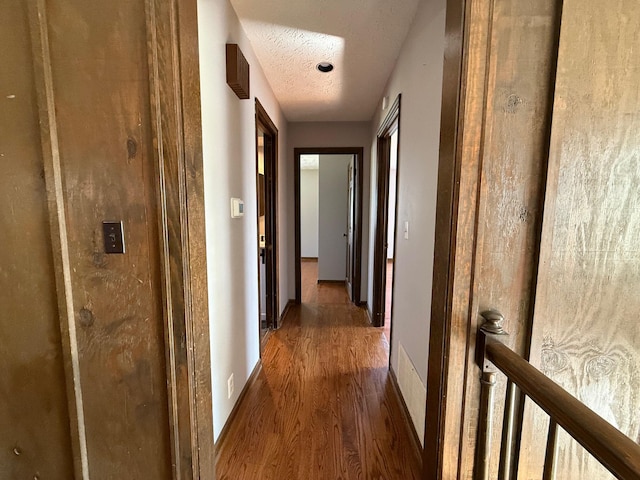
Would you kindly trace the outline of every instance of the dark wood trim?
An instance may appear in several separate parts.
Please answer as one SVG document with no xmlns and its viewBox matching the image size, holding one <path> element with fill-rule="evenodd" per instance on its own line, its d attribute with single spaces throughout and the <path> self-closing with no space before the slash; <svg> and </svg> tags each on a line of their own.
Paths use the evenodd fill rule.
<svg viewBox="0 0 640 480">
<path fill-rule="evenodd" d="M 447 0 L 445 34 L 445 56 L 444 60 L 437 198 L 433 279 L 427 381 L 427 398 L 425 428 L 425 443 L 423 453 L 423 478 L 438 480 L 443 479 L 443 462 L 448 370 L 455 243 L 457 230 L 457 210 L 459 195 L 460 157 L 458 153 L 461 117 L 461 102 L 464 44 L 468 37 L 465 28 L 467 2 L 463 0 Z"/>
<path fill-rule="evenodd" d="M 369 323 L 373 325 L 373 315 L 371 309 L 370 310 L 368 303 L 367 305 L 365 301 L 365 305 L 364 305 L 368 321 L 369 321 Z"/>
<path fill-rule="evenodd" d="M 301 240 L 300 225 L 301 221 L 300 198 L 300 156 L 306 154 L 334 154 L 353 155 L 357 158 L 354 163 L 356 180 L 355 185 L 357 190 L 355 196 L 355 217 L 353 279 L 353 301 L 356 305 L 360 304 L 362 279 L 362 248 L 363 198 L 363 165 L 364 147 L 301 147 L 294 149 L 294 202 L 295 224 L 295 301 L 297 305 L 301 303 L 302 288 L 300 263 L 301 259 Z"/>
<path fill-rule="evenodd" d="M 48 212 L 55 278 L 66 388 L 74 474 L 77 479 L 89 478 L 89 471 L 87 445 L 80 379 L 77 339 L 72 301 L 71 281 L 71 268 L 65 203 L 57 127 L 55 96 L 49 41 L 47 10 L 44 0 L 38 0 L 27 3 L 34 65 L 34 81 L 38 107 L 44 175 L 47 194 Z"/>
<path fill-rule="evenodd" d="M 316 262 L 318 259 L 318 257 L 301 257 L 301 261 L 304 262 Z"/>
<path fill-rule="evenodd" d="M 290 298 L 289 300 L 282 310 L 282 312 L 280 315 L 280 323 L 282 326 L 282 322 L 289 313 L 289 309 L 290 310 L 295 306 L 296 302 L 294 299 Z"/>
<path fill-rule="evenodd" d="M 371 298 L 373 326 L 384 327 L 385 317 L 385 307 L 388 247 L 388 228 L 390 173 L 390 155 L 391 135 L 400 128 L 401 95 L 398 95 L 391 106 L 378 131 L 376 144 L 377 154 L 377 177 L 375 194 L 377 207 L 374 231 L 374 243 L 372 299 Z M 400 139 L 398 138 L 398 155 L 400 146 Z M 397 213 L 397 201 L 395 208 Z M 398 167 L 400 162 L 398 157 Z"/>
<path fill-rule="evenodd" d="M 345 284 L 345 280 L 317 280 L 317 284 Z"/>
<path fill-rule="evenodd" d="M 260 340 L 260 351 L 262 352 L 266 346 L 271 336 L 274 331 L 273 329 L 268 329 L 264 335 Z"/>
<path fill-rule="evenodd" d="M 294 264 L 295 286 L 295 303 L 299 305 L 302 301 L 301 261 L 301 203 L 300 184 L 301 180 L 300 165 L 300 154 L 297 149 L 294 149 L 294 216 L 295 220 L 294 231 Z"/>
<path fill-rule="evenodd" d="M 396 130 L 399 121 L 400 115 L 401 97 L 400 93 L 395 99 L 393 103 L 389 108 L 389 110 L 386 115 L 377 132 L 377 136 L 380 137 L 386 136 Z"/>
<path fill-rule="evenodd" d="M 245 400 L 248 393 L 256 383 L 259 376 L 262 371 L 262 364 L 261 360 L 258 360 L 237 399 L 219 435 L 214 447 L 215 451 L 215 460 L 218 460 L 222 451 L 225 447 L 227 437 L 232 426 L 235 422 L 237 415 Z M 212 477 L 206 476 L 202 478 L 216 478 Z"/>
<path fill-rule="evenodd" d="M 256 114 L 260 122 L 266 128 L 271 132 L 275 132 L 277 135 L 278 130 L 275 124 L 272 120 L 263 106 L 257 97 L 255 99 L 256 110 Z"/>
<path fill-rule="evenodd" d="M 279 325 L 282 326 L 282 325 L 290 311 L 296 304 L 295 300 L 293 299 L 289 299 L 282 312 L 280 316 Z"/>
<path fill-rule="evenodd" d="M 266 133 L 265 137 L 264 154 L 265 186 L 265 263 L 266 271 L 267 317 L 268 327 L 274 329 L 278 328 L 279 316 L 279 249 L 278 208 L 278 146 L 279 142 L 278 129 L 258 99 L 255 100 L 256 122 L 256 129 L 255 133 L 257 141 L 259 127 Z M 260 259 L 258 255 L 257 260 L 259 265 Z M 257 161 L 257 148 L 256 150 L 256 163 Z"/>
<path fill-rule="evenodd" d="M 196 1 L 146 0 L 146 18 L 148 38 L 152 125 L 158 178 L 159 224 L 167 349 L 167 368 L 169 391 L 169 412 L 172 436 L 172 458 L 175 479 L 211 478 L 214 474 L 211 372 L 204 216 L 204 198 Z"/>
<path fill-rule="evenodd" d="M 422 461 L 422 445 L 410 415 L 410 413 L 402 395 L 396 375 L 391 365 L 389 368 L 389 376 L 390 382 L 394 396 L 401 407 L 403 424 L 405 424 L 405 428 L 411 432 L 412 444 L 413 448 L 412 451 L 419 460 Z"/>
</svg>

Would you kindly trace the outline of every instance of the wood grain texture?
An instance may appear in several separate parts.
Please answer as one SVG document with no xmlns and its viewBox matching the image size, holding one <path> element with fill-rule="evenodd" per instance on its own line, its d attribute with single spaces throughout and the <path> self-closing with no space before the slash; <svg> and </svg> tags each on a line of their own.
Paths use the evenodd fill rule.
<svg viewBox="0 0 640 480">
<path fill-rule="evenodd" d="M 550 425 L 549 436 L 555 444 L 555 422 L 569 434 L 579 440 L 583 446 L 618 478 L 626 480 L 640 480 L 640 446 L 622 432 L 591 410 L 581 401 L 532 366 L 499 340 L 487 338 L 486 356 L 515 383 L 521 390 L 547 413 L 555 421 Z M 567 465 L 562 465 L 563 469 L 555 472 L 552 478 L 596 478 L 593 471 L 582 468 L 572 469 Z M 519 471 L 519 476 L 530 478 L 541 478 L 540 473 Z M 598 468 L 604 474 L 603 478 L 611 478 L 611 472 Z M 560 455 L 568 458 L 567 451 L 560 451 Z M 578 459 L 572 457 L 573 464 L 578 463 Z M 548 467 L 545 463 L 544 469 L 546 474 Z M 550 478 L 544 474 L 543 478 Z M 547 444 L 547 453 L 550 448 Z"/>
<path fill-rule="evenodd" d="M 497 307 L 505 314 L 514 347 L 521 352 L 527 352 L 530 317 L 530 303 L 537 262 L 537 245 L 544 185 L 540 179 L 545 173 L 549 130 L 557 12 L 553 1 L 525 3 L 508 0 L 476 1 L 466 2 L 463 67 L 460 83 L 460 103 L 455 147 L 456 169 L 453 173 L 454 186 L 442 184 L 442 195 L 453 187 L 452 239 L 447 247 L 452 255 L 448 284 L 450 304 L 439 306 L 441 300 L 437 300 L 432 315 L 450 312 L 450 322 L 442 328 L 443 341 L 435 340 L 429 370 L 443 357 L 448 371 L 445 393 L 447 413 L 443 420 L 442 469 L 433 473 L 447 478 L 471 478 L 473 471 L 473 453 L 475 449 L 479 392 L 479 373 L 472 360 L 479 311 Z M 444 281 L 444 273 L 443 266 L 434 271 L 434 286 Z M 499 454 L 492 456 L 491 477 L 497 476 Z M 504 393 L 504 382 L 498 386 L 497 398 Z M 499 446 L 499 427 L 492 445 Z M 497 418 L 502 418 L 502 405 L 496 411 Z M 427 418 L 436 400 L 428 404 Z M 434 335 L 442 334 L 438 324 Z M 439 355 L 444 341 L 444 355 Z"/>
<path fill-rule="evenodd" d="M 444 406 L 448 412 L 463 412 L 467 377 L 465 373 L 467 368 L 470 327 L 470 292 L 473 276 L 473 262 L 475 251 L 476 226 L 478 203 L 478 191 L 485 101 L 488 41 L 490 32 L 491 0 L 467 2 L 467 28 L 465 44 L 466 53 L 461 74 L 464 87 L 461 92 L 461 106 L 459 114 L 462 120 L 457 145 L 457 156 L 460 162 L 456 227 L 454 234 L 456 247 L 451 300 L 450 338 L 446 398 Z M 462 427 L 465 416 L 453 413 L 444 417 L 441 449 L 442 463 L 438 473 L 443 478 L 457 478 L 462 461 L 461 450 Z M 431 470 L 430 475 L 436 474 Z"/>
<path fill-rule="evenodd" d="M 59 141 L 62 194 L 66 211 L 66 237 L 70 254 L 69 288 L 73 291 L 73 312 L 77 334 L 77 352 L 90 478 L 139 477 L 171 478 L 171 470 L 162 309 L 162 292 L 157 225 L 155 176 L 150 120 L 145 15 L 143 2 L 118 2 L 107 5 L 75 1 L 65 1 L 46 4 L 51 67 Z M 127 250 L 125 255 L 104 255 L 100 223 L 105 220 L 123 220 Z"/>
<path fill-rule="evenodd" d="M 263 367 L 243 404 L 239 406 L 238 419 L 230 428 L 225 444 L 221 448 L 217 469 L 218 479 L 292 479 L 420 479 L 420 459 L 405 424 L 389 377 L 387 345 L 381 330 L 370 327 L 363 310 L 350 304 L 344 286 L 322 285 L 323 291 L 317 295 L 317 303 L 305 303 L 292 307 L 281 328 L 271 336 L 263 355 Z"/>
<path fill-rule="evenodd" d="M 527 355 L 537 260 L 538 240 L 544 194 L 544 184 L 540 179 L 545 177 L 549 139 L 549 129 L 555 65 L 558 11 L 554 0 L 531 3 L 503 0 L 494 0 L 489 29 L 483 126 L 481 142 L 480 179 L 478 195 L 477 234 L 469 321 L 470 331 L 468 348 L 471 359 L 474 354 L 475 336 L 480 312 L 494 308 L 504 315 L 511 346 L 518 353 Z M 472 403 L 463 428 L 460 478 L 470 478 L 473 471 L 471 457 L 463 452 L 473 452 L 476 440 L 477 417 L 472 407 L 479 397 L 478 369 L 472 362 L 468 362 L 466 398 Z M 490 470 L 490 477 L 496 477 L 499 466 L 499 449 L 504 402 L 500 401 L 496 404 Z M 499 375 L 495 394 L 498 399 L 505 399 L 506 379 Z"/>
<path fill-rule="evenodd" d="M 197 4 L 196 0 L 183 0 L 176 2 L 178 27 L 173 36 L 174 47 L 179 53 L 181 90 L 182 96 L 176 108 L 182 108 L 183 165 L 185 175 L 184 196 L 186 203 L 186 217 L 182 222 L 182 247 L 187 268 L 183 272 L 186 287 L 184 292 L 186 309 L 185 314 L 186 330 L 190 332 L 190 340 L 185 350 L 189 356 L 190 375 L 189 394 L 192 413 L 190 429 L 193 478 L 203 480 L 215 479 L 211 368 L 207 270 L 204 199 L 203 155 L 200 86 Z"/>
<path fill-rule="evenodd" d="M 637 367 L 640 363 L 640 325 L 636 319 L 640 308 L 640 251 L 638 244 L 640 233 L 640 96 L 638 88 L 640 81 L 640 4 L 630 0 L 617 0 L 604 4 L 590 0 L 583 2 L 564 0 L 549 166 L 549 171 L 533 332 L 531 361 L 546 374 L 635 441 L 640 441 L 640 376 Z M 586 452 L 561 434 L 557 468 L 559 478 L 609 478 Z M 528 469 L 521 478 L 531 478 L 540 463 L 534 451 L 539 443 L 539 430 L 546 428 L 546 421 L 537 414 L 532 428 L 527 434 Z"/>
<path fill-rule="evenodd" d="M 2 364 L 7 374 L 0 379 L 0 437 L 5 443 L 0 452 L 0 476 L 10 478 L 214 478 L 213 444 L 203 206 L 199 86 L 195 1 L 177 3 L 169 0 L 122 2 L 100 5 L 93 1 L 12 2 L 2 19 L 2 58 L 13 66 L 0 81 L 6 94 L 0 114 L 0 168 L 4 168 L 0 196 L 9 209 L 3 212 L 3 255 L 0 270 L 3 312 L 0 322 L 0 348 Z M 101 226 L 104 220 L 123 220 L 126 250 L 125 255 L 104 255 Z M 179 445 L 172 460 L 169 436 Z M 151 75 L 146 65 L 166 76 Z M 149 26 L 159 26 L 147 37 Z"/>
<path fill-rule="evenodd" d="M 441 400 L 448 397 L 448 386 L 450 367 L 450 348 L 452 336 L 452 297 L 456 251 L 456 239 L 461 157 L 458 151 L 460 143 L 460 130 L 463 125 L 461 98 L 463 94 L 462 71 L 465 39 L 465 0 L 446 0 L 445 51 L 443 66 L 443 85 L 441 113 L 434 251 L 439 253 L 434 255 L 427 377 L 427 393 L 423 458 L 423 477 L 438 480 L 443 477 L 445 449 L 456 448 L 459 442 L 451 443 L 445 439 L 452 434 L 446 428 L 448 405 Z M 457 375 L 463 374 L 463 370 L 458 370 Z"/>
<path fill-rule="evenodd" d="M 0 365 L 0 478 L 69 478 L 75 477 L 65 377 L 65 355 L 63 351 L 56 285 L 56 268 L 51 237 L 45 164 L 40 136 L 37 84 L 40 79 L 34 69 L 33 51 L 38 49 L 38 41 L 32 50 L 31 28 L 32 24 L 26 2 L 2 2 L 2 14 L 0 18 L 0 56 L 6 66 L 0 76 L 0 170 L 0 246 Z"/>
<path fill-rule="evenodd" d="M 209 335 L 207 299 L 202 166 L 202 153 L 198 64 L 197 22 L 194 2 L 150 1 L 146 4 L 151 96 L 152 129 L 154 138 L 157 181 L 158 203 L 163 206 L 158 210 L 164 295 L 164 317 L 169 394 L 173 475 L 176 479 L 214 478 Z"/>
</svg>

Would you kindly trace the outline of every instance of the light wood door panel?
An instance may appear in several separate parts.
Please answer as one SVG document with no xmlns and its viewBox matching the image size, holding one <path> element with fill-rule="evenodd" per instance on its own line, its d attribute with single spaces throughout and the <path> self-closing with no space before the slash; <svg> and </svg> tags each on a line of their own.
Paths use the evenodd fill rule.
<svg viewBox="0 0 640 480">
<path fill-rule="evenodd" d="M 34 478 L 37 474 L 42 478 L 65 479 L 74 477 L 62 346 L 55 283 L 55 277 L 37 104 L 36 99 L 27 2 L 5 2 L 0 17 L 0 56 L 4 65 L 0 78 L 0 265 L 0 478 Z"/>
<path fill-rule="evenodd" d="M 0 75 L 0 194 L 1 208 L 0 251 L 0 365 L 0 478 L 102 479 L 121 478 L 174 479 L 174 469 L 180 469 L 180 478 L 188 477 L 192 459 L 183 457 L 175 468 L 171 429 L 185 412 L 174 412 L 170 420 L 168 386 L 180 380 L 168 379 L 166 355 L 171 333 L 164 328 L 162 266 L 166 255 L 159 246 L 158 178 L 151 120 L 150 75 L 148 69 L 147 4 L 142 1 L 90 2 L 75 0 L 7 2 L 0 23 L 0 51 L 3 61 L 12 66 Z M 126 251 L 122 256 L 104 254 L 102 221 L 123 221 Z M 191 424 L 179 425 L 187 433 Z"/>
<path fill-rule="evenodd" d="M 640 101 L 640 6 L 635 0 L 617 0 L 610 2 L 564 0 L 549 159 L 549 167 L 532 338 L 531 361 L 555 381 L 635 441 L 640 441 L 640 374 L 637 370 L 640 360 L 640 294 Z M 590 455 L 565 436 L 561 436 L 558 460 L 558 478 L 611 478 Z M 539 439 L 545 418 L 535 414 L 532 428 L 525 433 L 524 459 Z M 536 467 L 540 468 L 540 455 L 533 455 Z"/>
<path fill-rule="evenodd" d="M 640 379 L 636 367 L 640 362 L 640 328 L 636 319 L 640 306 L 640 251 L 637 245 L 640 238 L 640 89 L 640 6 L 631 0 L 602 4 L 596 1 L 522 2 L 511 0 L 465 1 L 462 69 L 445 59 L 445 76 L 456 74 L 462 89 L 459 105 L 453 103 L 449 88 L 445 88 L 442 141 L 437 244 L 451 255 L 434 270 L 434 310 L 432 315 L 427 418 L 427 435 L 441 427 L 443 432 L 425 446 L 425 471 L 432 477 L 472 479 L 478 420 L 479 376 L 473 357 L 479 311 L 495 307 L 505 315 L 510 346 L 635 440 L 640 441 L 638 410 Z M 524 413 L 519 479 L 541 479 L 548 420 L 527 407 Z M 582 450 L 561 436 L 558 478 L 609 478 Z M 497 477 L 500 439 L 494 430 L 490 476 Z M 496 392 L 496 428 L 501 423 L 502 393 Z M 455 130 L 450 121 L 451 111 L 458 116 Z M 456 162 L 452 167 L 449 159 L 453 150 Z M 447 4 L 456 13 L 455 1 Z"/>
<path fill-rule="evenodd" d="M 498 307 L 508 321 L 511 347 L 522 355 L 527 355 L 530 313 L 535 274 L 539 219 L 542 214 L 543 178 L 546 167 L 550 104 L 550 93 L 553 88 L 552 75 L 554 67 L 554 34 L 556 30 L 557 13 L 554 1 L 526 2 L 499 0 L 493 2 L 488 38 L 490 55 L 487 66 L 484 124 L 480 139 L 480 203 L 477 221 L 477 236 L 472 311 L 479 312 Z M 464 451 L 471 452 L 475 449 L 477 417 L 471 414 L 464 428 Z M 493 446 L 500 446 L 500 430 L 504 401 L 496 401 Z M 475 362 L 470 362 L 468 375 L 475 380 L 470 384 L 466 394 L 479 399 L 481 385 L 477 380 Z M 460 459 L 461 471 L 467 479 L 473 472 L 473 455 L 463 453 Z M 499 455 L 495 449 L 491 459 L 492 478 L 497 478 Z M 495 398 L 502 399 L 506 392 L 506 380 L 500 377 Z M 473 329 L 477 328 L 477 317 L 471 317 Z"/>
<path fill-rule="evenodd" d="M 92 478 L 171 478 L 171 468 L 162 311 L 154 167 L 151 134 L 144 2 L 123 1 L 105 3 L 80 1 L 51 2 L 47 7 L 52 76 L 63 182 L 63 193 L 67 216 L 72 290 L 76 317 L 78 359 L 86 430 L 88 461 Z M 102 237 L 102 221 L 123 220 L 126 250 L 124 255 L 105 255 Z"/>
<path fill-rule="evenodd" d="M 553 80 L 555 45 L 558 17 L 555 1 L 527 2 L 508 0 L 475 0 L 468 3 L 468 50 L 464 59 L 463 132 L 459 134 L 460 172 L 456 222 L 455 261 L 451 299 L 451 323 L 444 335 L 450 335 L 446 411 L 443 438 L 442 478 L 473 479 L 480 389 L 478 369 L 473 360 L 475 334 L 479 320 L 478 312 L 491 308 L 501 309 L 506 317 L 512 347 L 523 356 L 527 354 L 532 294 L 535 285 L 536 255 L 542 206 Z M 497 400 L 490 476 L 497 479 L 503 402 Z M 441 360 L 433 341 L 431 345 L 430 370 Z M 429 464 L 435 464 L 432 458 L 424 458 L 428 476 L 437 475 Z M 500 379 L 495 398 L 504 395 L 505 380 Z M 436 394 L 428 406 L 427 417 L 440 400 Z M 427 428 L 427 448 L 431 448 L 430 432 Z M 427 391 L 437 392 L 436 388 L 428 387 Z M 437 232 L 446 230 L 445 224 Z M 442 281 L 434 275 L 434 282 Z"/>
</svg>

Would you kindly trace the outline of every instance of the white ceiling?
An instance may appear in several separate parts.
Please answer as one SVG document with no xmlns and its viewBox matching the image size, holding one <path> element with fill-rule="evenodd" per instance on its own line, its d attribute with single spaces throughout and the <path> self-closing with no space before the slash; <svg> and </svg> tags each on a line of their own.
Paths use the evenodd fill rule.
<svg viewBox="0 0 640 480">
<path fill-rule="evenodd" d="M 393 67 L 416 10 L 419 0 L 230 0 L 288 121 L 367 121 L 371 119 Z M 331 73 L 321 73 L 314 67 L 324 60 L 334 64 L 335 68 Z"/>
</svg>

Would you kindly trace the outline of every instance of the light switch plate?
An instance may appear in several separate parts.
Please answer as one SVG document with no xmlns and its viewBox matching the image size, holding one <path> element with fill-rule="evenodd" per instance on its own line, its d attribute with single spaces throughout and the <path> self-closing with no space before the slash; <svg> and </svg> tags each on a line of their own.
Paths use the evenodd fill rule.
<svg viewBox="0 0 640 480">
<path fill-rule="evenodd" d="M 125 247 L 123 225 L 123 221 L 118 221 L 116 222 L 103 222 L 103 232 L 105 253 L 110 254 L 125 254 Z"/>
</svg>

